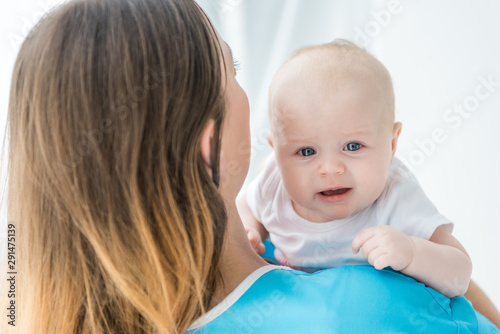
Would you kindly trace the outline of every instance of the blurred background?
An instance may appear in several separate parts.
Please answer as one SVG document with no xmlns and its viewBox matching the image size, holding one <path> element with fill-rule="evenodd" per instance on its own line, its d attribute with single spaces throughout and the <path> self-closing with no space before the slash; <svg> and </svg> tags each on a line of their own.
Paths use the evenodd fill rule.
<svg viewBox="0 0 500 334">
<path fill-rule="evenodd" d="M 470 1 L 444 0 L 437 2 L 429 0 L 307 0 L 198 0 L 221 35 L 231 47 L 241 69 L 237 77 L 249 98 L 251 110 L 252 150 L 252 161 L 248 179 L 254 177 L 259 164 L 270 151 L 265 138 L 270 131 L 267 117 L 267 90 L 273 74 L 295 49 L 308 45 L 328 42 L 336 38 L 348 39 L 367 49 L 387 67 L 393 79 L 396 97 L 396 118 L 403 123 L 397 155 L 414 173 L 428 195 L 442 213 L 455 223 L 454 234 L 467 250 L 474 264 L 473 278 L 500 308 L 500 193 L 500 106 L 500 2 L 489 0 Z M 19 46 L 28 30 L 51 8 L 62 1 L 56 0 L 21 0 L 2 4 L 0 14 L 0 133 L 2 138 L 8 106 L 8 98 L 11 72 Z M 0 255 L 6 250 L 6 214 L 3 206 L 0 236 Z M 5 160 L 0 165 L 5 179 Z M 0 268 L 0 273 L 7 272 L 6 268 Z"/>
</svg>

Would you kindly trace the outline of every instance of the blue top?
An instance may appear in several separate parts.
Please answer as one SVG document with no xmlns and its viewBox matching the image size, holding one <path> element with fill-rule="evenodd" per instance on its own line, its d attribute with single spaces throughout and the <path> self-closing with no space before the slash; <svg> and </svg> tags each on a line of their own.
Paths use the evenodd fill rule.
<svg viewBox="0 0 500 334">
<path fill-rule="evenodd" d="M 252 333 L 401 333 L 500 333 L 496 327 L 479 313 L 475 312 L 471 305 L 464 297 L 448 298 L 409 277 L 389 269 L 378 270 L 368 265 L 346 266 L 316 272 L 311 274 L 273 265 L 269 265 L 260 268 L 249 276 L 223 301 L 194 323 L 187 333 L 247 334 Z"/>
</svg>

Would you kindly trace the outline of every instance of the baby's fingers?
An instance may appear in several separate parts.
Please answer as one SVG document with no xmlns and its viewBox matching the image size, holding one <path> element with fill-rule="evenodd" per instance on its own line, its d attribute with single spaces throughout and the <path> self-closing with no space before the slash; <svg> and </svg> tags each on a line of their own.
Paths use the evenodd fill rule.
<svg viewBox="0 0 500 334">
<path fill-rule="evenodd" d="M 378 247 L 374 249 L 366 256 L 365 257 L 371 265 L 375 266 L 375 264 L 377 260 L 378 259 L 384 255 L 387 254 L 386 250 L 382 247 Z"/>
<path fill-rule="evenodd" d="M 247 236 L 252 245 L 257 244 L 261 242 L 261 240 L 260 236 L 256 230 L 252 228 L 247 228 L 246 231 L 247 232 Z"/>
<path fill-rule="evenodd" d="M 391 260 L 391 258 L 389 254 L 383 254 L 376 258 L 372 264 L 376 269 L 380 270 L 386 267 L 390 266 Z"/>
<path fill-rule="evenodd" d="M 365 230 L 364 230 L 357 235 L 354 239 L 352 243 L 352 250 L 354 254 L 358 253 L 360 249 L 363 245 L 366 242 L 374 236 L 376 231 L 375 228 L 369 228 Z"/>
<path fill-rule="evenodd" d="M 254 247 L 254 248 L 256 251 L 258 255 L 262 255 L 265 251 L 265 246 L 261 241 L 257 246 L 257 248 Z"/>
<path fill-rule="evenodd" d="M 264 253 L 265 249 L 265 247 L 258 232 L 255 229 L 251 228 L 246 228 L 247 236 L 250 242 L 253 249 L 260 255 Z"/>
</svg>

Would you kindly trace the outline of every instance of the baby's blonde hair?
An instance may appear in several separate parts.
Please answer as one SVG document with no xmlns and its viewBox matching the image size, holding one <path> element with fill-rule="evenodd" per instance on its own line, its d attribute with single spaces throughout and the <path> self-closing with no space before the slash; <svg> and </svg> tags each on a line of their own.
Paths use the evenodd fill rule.
<svg viewBox="0 0 500 334">
<path fill-rule="evenodd" d="M 282 118 L 276 111 L 275 101 L 274 97 L 276 89 L 276 78 L 285 71 L 290 69 L 290 67 L 296 60 L 308 57 L 305 61 L 311 60 L 310 66 L 318 66 L 327 67 L 329 75 L 318 77 L 317 80 L 322 80 L 327 85 L 328 89 L 337 90 L 349 84 L 354 84 L 363 74 L 365 79 L 366 74 L 372 76 L 381 92 L 386 103 L 386 116 L 389 123 L 394 123 L 395 115 L 395 99 L 391 76 L 385 66 L 378 60 L 364 49 L 349 41 L 344 39 L 336 39 L 329 43 L 307 46 L 296 50 L 277 72 L 271 84 L 269 92 L 269 102 L 268 106 L 270 123 L 274 131 L 278 123 Z"/>
</svg>

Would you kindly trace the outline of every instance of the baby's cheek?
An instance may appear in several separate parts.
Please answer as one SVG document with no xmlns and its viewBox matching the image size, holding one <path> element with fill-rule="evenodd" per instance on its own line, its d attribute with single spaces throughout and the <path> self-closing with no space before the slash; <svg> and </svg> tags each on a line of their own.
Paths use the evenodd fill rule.
<svg viewBox="0 0 500 334">
<path fill-rule="evenodd" d="M 287 192 L 290 197 L 296 202 L 302 205 L 306 196 L 306 194 L 310 193 L 311 186 L 307 179 L 306 175 L 302 175 L 299 173 L 295 173 L 289 172 L 283 179 L 284 185 Z"/>
<path fill-rule="evenodd" d="M 362 190 L 361 191 L 366 201 L 372 202 L 376 200 L 379 196 L 384 188 L 386 183 L 387 177 L 383 170 L 372 169 L 358 174 L 357 185 L 358 190 Z"/>
<path fill-rule="evenodd" d="M 288 177 L 284 183 L 286 189 L 292 199 L 298 200 L 300 197 L 302 185 L 301 179 L 299 178 Z"/>
</svg>

